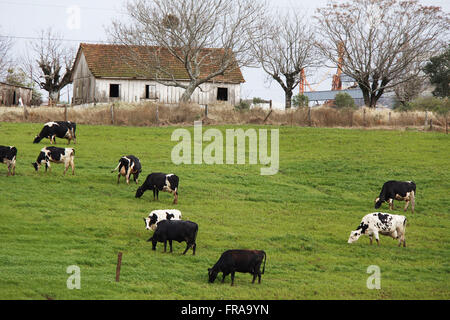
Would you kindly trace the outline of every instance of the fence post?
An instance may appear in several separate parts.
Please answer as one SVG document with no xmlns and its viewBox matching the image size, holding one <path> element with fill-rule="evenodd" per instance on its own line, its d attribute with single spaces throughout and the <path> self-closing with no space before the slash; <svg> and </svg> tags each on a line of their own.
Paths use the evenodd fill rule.
<svg viewBox="0 0 450 320">
<path fill-rule="evenodd" d="M 208 116 L 208 106 L 206 103 L 205 108 L 205 118 L 209 117 Z"/>
<path fill-rule="evenodd" d="M 28 113 L 27 108 L 25 103 L 23 107 L 24 109 L 24 119 L 27 120 L 28 118 Z"/>
<path fill-rule="evenodd" d="M 366 127 L 366 108 L 364 108 L 363 111 L 363 126 Z"/>
<path fill-rule="evenodd" d="M 114 125 L 114 102 L 111 106 L 110 110 L 111 112 L 111 124 Z"/>
<path fill-rule="evenodd" d="M 433 127 L 432 129 L 433 125 L 432 123 L 433 121 L 432 120 L 434 119 L 430 118 L 430 131 L 432 131 Z"/>
<path fill-rule="evenodd" d="M 312 126 L 311 115 L 311 107 L 308 107 L 308 126 L 310 127 Z"/>
</svg>

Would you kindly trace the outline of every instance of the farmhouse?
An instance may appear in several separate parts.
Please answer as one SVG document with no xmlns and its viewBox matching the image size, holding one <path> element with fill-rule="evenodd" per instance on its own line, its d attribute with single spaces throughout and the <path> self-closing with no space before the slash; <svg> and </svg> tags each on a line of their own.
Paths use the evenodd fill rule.
<svg viewBox="0 0 450 320">
<path fill-rule="evenodd" d="M 188 83 L 189 77 L 182 63 L 175 59 L 164 48 L 138 46 L 134 47 L 139 56 L 139 64 L 126 58 L 129 54 L 129 48 L 123 45 L 97 44 L 91 44 L 81 43 L 74 64 L 72 77 L 73 87 L 73 104 L 106 103 L 118 101 L 132 102 L 153 101 L 169 104 L 178 103 L 184 91 L 183 88 L 167 85 L 163 82 L 171 80 L 160 77 L 156 82 L 157 71 L 144 73 L 139 71 L 143 62 L 148 66 L 147 70 L 152 70 L 152 66 L 158 64 L 171 72 L 176 80 L 184 84 Z M 214 78 L 210 81 L 201 85 L 201 91 L 197 88 L 191 97 L 192 102 L 200 104 L 214 103 L 220 101 L 233 105 L 240 103 L 240 84 L 245 82 L 239 67 Z M 211 56 L 223 49 L 204 49 Z M 158 52 L 157 56 L 149 53 L 149 47 Z M 202 72 L 206 74 L 211 66 L 207 66 Z"/>
<path fill-rule="evenodd" d="M 31 88 L 0 82 L 0 105 L 9 106 L 15 106 L 20 105 L 20 101 L 24 105 L 31 105 L 32 94 L 32 90 Z"/>
</svg>

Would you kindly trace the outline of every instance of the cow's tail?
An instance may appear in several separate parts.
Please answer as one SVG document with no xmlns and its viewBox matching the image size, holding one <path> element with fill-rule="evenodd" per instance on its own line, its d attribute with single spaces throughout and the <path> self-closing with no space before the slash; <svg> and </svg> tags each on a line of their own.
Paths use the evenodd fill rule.
<svg viewBox="0 0 450 320">
<path fill-rule="evenodd" d="M 112 173 L 118 170 L 121 164 L 120 160 L 116 168 L 111 171 L 111 173 Z"/>
<path fill-rule="evenodd" d="M 263 251 L 264 255 L 264 262 L 262 274 L 266 273 L 265 272 L 266 257 L 266 255 L 265 251 Z"/>
</svg>

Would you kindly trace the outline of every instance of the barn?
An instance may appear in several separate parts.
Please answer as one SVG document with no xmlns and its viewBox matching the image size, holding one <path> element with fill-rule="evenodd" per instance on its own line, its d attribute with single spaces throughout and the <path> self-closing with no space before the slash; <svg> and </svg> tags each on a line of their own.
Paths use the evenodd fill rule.
<svg viewBox="0 0 450 320">
<path fill-rule="evenodd" d="M 126 59 L 129 48 L 123 45 L 101 44 L 91 44 L 81 43 L 74 63 L 72 76 L 73 90 L 73 105 L 99 103 L 108 103 L 117 101 L 134 102 L 152 101 L 167 104 L 174 104 L 178 103 L 184 91 L 183 88 L 166 85 L 162 83 L 161 78 L 157 82 L 154 75 L 150 74 L 144 76 L 138 72 L 139 68 L 131 61 Z M 239 68 L 237 68 L 201 85 L 201 91 L 197 88 L 191 97 L 191 101 L 202 105 L 221 102 L 236 106 L 240 101 L 240 85 L 245 81 Z M 158 59 L 159 63 L 171 69 L 176 80 L 187 84 L 189 79 L 183 65 L 160 47 Z M 135 46 L 144 61 L 150 65 L 155 61 L 155 57 L 150 57 L 148 47 Z M 214 50 L 223 50 L 221 49 L 204 49 L 214 54 Z"/>
<path fill-rule="evenodd" d="M 32 93 L 32 88 L 21 86 L 0 82 L 0 105 L 7 106 L 15 106 L 20 105 L 20 101 L 24 105 L 31 105 Z"/>
</svg>

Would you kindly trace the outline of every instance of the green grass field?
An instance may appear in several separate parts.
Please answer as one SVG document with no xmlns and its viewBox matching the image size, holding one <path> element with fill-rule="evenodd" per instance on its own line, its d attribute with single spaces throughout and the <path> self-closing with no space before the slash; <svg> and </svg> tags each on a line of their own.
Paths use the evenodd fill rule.
<svg viewBox="0 0 450 320">
<path fill-rule="evenodd" d="M 409 131 L 377 131 L 280 127 L 280 171 L 275 176 L 260 176 L 260 165 L 174 165 L 169 157 L 176 142 L 169 141 L 174 127 L 148 128 L 78 125 L 74 175 L 62 176 L 63 165 L 53 165 L 51 173 L 35 172 L 31 165 L 42 147 L 50 144 L 46 138 L 38 146 L 31 143 L 43 125 L 0 123 L 0 145 L 15 145 L 18 149 L 16 176 L 6 177 L 6 165 L 0 164 L 0 299 L 9 299 L 339 299 L 450 299 L 450 139 L 446 134 Z M 116 174 L 110 174 L 121 155 L 134 154 L 140 158 L 143 166 L 140 184 L 150 172 L 176 173 L 180 178 L 179 208 L 184 219 L 198 222 L 197 253 L 194 257 L 191 250 L 182 257 L 185 244 L 174 242 L 174 253 L 163 253 L 162 243 L 153 252 L 147 240 L 152 233 L 144 229 L 143 219 L 151 210 L 173 208 L 171 195 L 162 192 L 157 203 L 149 190 L 141 199 L 135 199 L 136 184 L 116 184 Z M 417 185 L 416 213 L 407 212 L 406 248 L 397 248 L 397 241 L 381 235 L 380 246 L 369 246 L 369 239 L 363 236 L 356 244 L 347 244 L 349 233 L 356 228 L 365 214 L 376 211 L 372 205 L 384 182 L 391 179 L 414 180 Z M 237 273 L 234 287 L 230 287 L 230 277 L 221 285 L 221 274 L 214 284 L 207 283 L 207 269 L 215 263 L 223 251 L 233 248 L 266 250 L 267 255 L 266 270 L 260 285 L 251 283 L 251 275 Z M 66 268 L 75 264 L 81 268 L 81 290 L 68 290 Z M 366 286 L 370 264 L 381 268 L 381 290 L 369 290 Z M 120 282 L 114 282 L 118 251 L 124 252 Z M 396 208 L 393 213 L 402 214 L 404 202 L 395 202 Z M 66 147 L 66 140 L 58 139 L 57 146 Z M 385 203 L 380 211 L 390 212 Z"/>
</svg>

